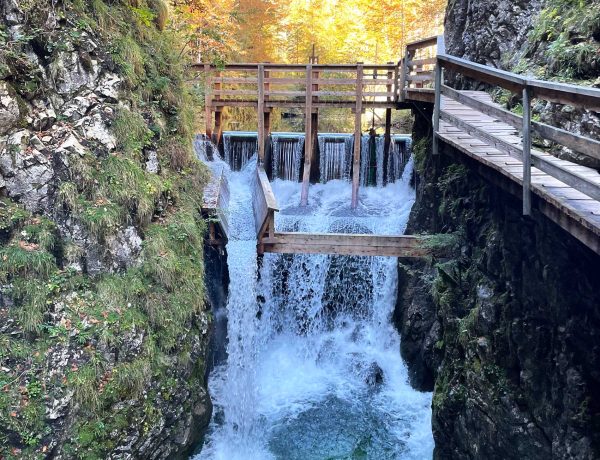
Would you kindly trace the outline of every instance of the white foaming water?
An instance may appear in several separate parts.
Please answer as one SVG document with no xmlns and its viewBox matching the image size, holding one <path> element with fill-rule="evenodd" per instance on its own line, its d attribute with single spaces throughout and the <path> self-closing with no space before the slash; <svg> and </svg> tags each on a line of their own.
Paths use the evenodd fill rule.
<svg viewBox="0 0 600 460">
<path fill-rule="evenodd" d="M 230 277 L 230 291 L 228 301 L 228 362 L 214 369 L 210 377 L 209 386 L 214 404 L 214 412 L 204 448 L 195 459 L 252 460 L 389 459 L 431 459 L 433 447 L 430 412 L 431 394 L 414 391 L 408 383 L 407 370 L 400 357 L 400 338 L 391 321 L 397 293 L 397 259 L 382 257 L 266 254 L 259 269 L 257 261 L 251 199 L 252 163 L 242 171 L 229 174 L 231 197 L 231 238 L 227 248 Z M 415 193 L 408 184 L 412 168 L 410 161 L 401 180 L 384 188 L 361 188 L 359 209 L 350 211 L 351 185 L 341 179 L 311 186 L 309 207 L 299 208 L 300 184 L 277 179 L 272 185 L 282 212 L 277 217 L 278 230 L 323 232 L 403 234 Z"/>
</svg>

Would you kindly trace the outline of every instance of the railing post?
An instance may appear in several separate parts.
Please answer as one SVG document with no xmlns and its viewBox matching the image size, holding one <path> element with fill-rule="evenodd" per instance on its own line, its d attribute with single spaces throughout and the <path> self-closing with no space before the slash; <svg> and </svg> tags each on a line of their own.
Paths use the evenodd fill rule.
<svg viewBox="0 0 600 460">
<path fill-rule="evenodd" d="M 303 181 L 301 195 L 301 206 L 307 206 L 309 189 L 313 147 L 312 142 L 312 93 L 312 66 L 310 63 L 306 68 L 306 80 L 305 103 L 305 154 L 303 176 Z"/>
<path fill-rule="evenodd" d="M 389 154 L 391 143 L 391 131 L 392 109 L 388 107 L 385 114 L 385 124 L 384 147 L 384 161 L 383 159 L 384 183 L 388 173 L 388 164 Z M 387 74 L 387 79 L 391 81 L 394 77 L 394 71 L 389 70 Z M 386 87 L 388 94 L 392 94 L 393 87 L 391 83 L 388 83 Z M 388 96 L 387 101 L 390 102 L 392 101 L 392 97 Z M 393 62 L 388 62 L 388 64 L 393 65 Z"/>
<path fill-rule="evenodd" d="M 523 166 L 523 215 L 527 216 L 531 214 L 531 92 L 530 87 L 526 85 L 523 90 L 523 156 L 522 160 Z"/>
<path fill-rule="evenodd" d="M 435 81 L 434 85 L 435 93 L 434 109 L 433 122 L 433 155 L 439 155 L 439 142 L 438 138 L 440 117 L 441 105 L 441 92 L 443 81 L 443 69 L 441 64 L 438 59 L 435 70 Z"/>
<path fill-rule="evenodd" d="M 206 138 L 211 141 L 212 133 L 212 102 L 211 98 L 212 86 L 212 81 L 210 73 L 211 69 L 209 64 L 204 64 L 205 80 L 205 123 L 206 127 L 205 130 Z"/>
<path fill-rule="evenodd" d="M 406 96 L 405 90 L 407 89 L 407 81 L 409 65 L 409 62 L 411 58 L 411 54 L 407 45 L 405 55 L 402 61 L 402 67 L 400 79 L 399 96 L 399 101 L 404 103 Z"/>
<path fill-rule="evenodd" d="M 258 68 L 258 105 L 257 109 L 258 115 L 258 154 L 259 164 L 264 164 L 265 154 L 265 145 L 264 114 L 264 65 L 259 63 Z"/>
<path fill-rule="evenodd" d="M 364 71 L 363 67 L 363 63 L 358 63 L 357 68 L 356 95 L 355 117 L 354 150 L 352 173 L 352 200 L 351 205 L 352 209 L 356 209 L 358 205 L 358 195 L 360 172 L 361 136 L 362 138 L 362 105 L 363 83 L 363 75 Z"/>
</svg>

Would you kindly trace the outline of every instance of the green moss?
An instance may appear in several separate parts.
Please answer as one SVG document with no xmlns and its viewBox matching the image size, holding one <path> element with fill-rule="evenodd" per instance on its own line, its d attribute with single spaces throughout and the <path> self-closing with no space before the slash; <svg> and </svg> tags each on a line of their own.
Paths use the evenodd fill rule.
<svg viewBox="0 0 600 460">
<path fill-rule="evenodd" d="M 591 2 L 580 0 L 552 0 L 546 3 L 545 7 L 541 12 L 529 36 L 530 48 L 530 54 L 540 48 L 546 60 L 545 67 L 546 76 L 556 76 L 568 79 L 593 79 L 597 77 L 597 68 L 600 61 L 600 46 L 594 38 L 600 35 L 600 2 L 596 1 Z"/>
<path fill-rule="evenodd" d="M 124 154 L 128 155 L 140 153 L 143 148 L 148 145 L 154 134 L 148 128 L 144 119 L 139 113 L 125 109 L 120 109 L 114 121 L 112 128 L 117 140 L 117 147 L 122 150 Z"/>
</svg>

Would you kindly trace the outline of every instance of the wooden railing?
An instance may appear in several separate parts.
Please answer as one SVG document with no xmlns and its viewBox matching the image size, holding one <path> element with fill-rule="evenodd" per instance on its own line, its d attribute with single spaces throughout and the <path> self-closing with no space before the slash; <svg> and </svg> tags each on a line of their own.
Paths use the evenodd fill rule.
<svg viewBox="0 0 600 460">
<path fill-rule="evenodd" d="M 403 102 L 407 100 L 419 100 L 431 102 L 433 98 L 434 72 L 437 60 L 436 59 L 437 53 L 445 53 L 443 36 L 432 37 L 407 44 L 404 54 L 404 56 L 398 64 L 399 70 L 399 82 L 396 96 L 399 102 Z"/>
<path fill-rule="evenodd" d="M 274 213 L 279 210 L 269 180 L 263 167 L 259 165 L 256 170 L 253 198 L 253 211 L 258 242 L 260 244 L 262 238 L 266 236 L 273 236 L 275 231 L 275 220 Z"/>
<path fill-rule="evenodd" d="M 220 243 L 222 238 L 227 239 L 229 232 L 229 224 L 228 213 L 230 195 L 228 183 L 223 170 L 218 176 L 213 176 L 205 188 L 203 194 L 202 212 L 209 221 L 209 243 Z M 214 225 L 218 223 L 218 228 Z"/>
<path fill-rule="evenodd" d="M 225 106 L 242 106 L 255 107 L 261 104 L 264 108 L 283 107 L 297 107 L 305 105 L 309 96 L 313 102 L 312 108 L 335 107 L 354 107 L 358 93 L 364 98 L 373 98 L 374 106 L 385 107 L 395 100 L 395 90 L 397 66 L 393 63 L 376 65 L 372 64 L 340 64 L 336 65 L 300 64 L 242 63 L 244 64 L 229 64 L 221 67 L 205 64 L 194 65 L 193 69 L 205 72 L 206 105 L 214 109 Z"/>
<path fill-rule="evenodd" d="M 532 121 L 532 98 L 594 110 L 600 110 L 600 89 L 537 80 L 440 53 L 437 57 L 436 84 L 434 122 L 434 155 L 438 152 L 439 121 L 442 120 L 455 126 L 469 134 L 491 143 L 499 150 L 523 162 L 523 213 L 528 216 L 531 211 L 531 167 L 533 166 L 590 197 L 600 201 L 600 190 L 598 180 L 582 174 L 575 169 L 559 166 L 549 158 L 539 152 L 532 151 L 532 133 L 536 134 L 543 138 L 564 146 L 595 159 L 600 160 L 600 142 L 589 138 L 538 122 Z M 445 69 L 490 85 L 498 86 L 522 95 L 523 117 L 491 104 L 483 102 L 458 91 L 444 84 L 443 75 Z M 522 132 L 522 146 L 517 145 L 485 131 L 444 111 L 441 102 L 442 95 L 508 124 Z"/>
</svg>

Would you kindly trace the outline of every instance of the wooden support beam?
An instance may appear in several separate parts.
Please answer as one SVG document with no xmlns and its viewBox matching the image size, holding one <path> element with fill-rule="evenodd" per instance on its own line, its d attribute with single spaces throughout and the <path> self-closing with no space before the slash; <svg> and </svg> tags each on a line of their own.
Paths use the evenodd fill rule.
<svg viewBox="0 0 600 460">
<path fill-rule="evenodd" d="M 523 125 L 522 129 L 523 135 L 523 151 L 522 155 L 523 169 L 523 215 L 529 216 L 531 213 L 531 90 L 526 86 L 523 90 L 523 99 L 522 103 L 523 107 Z"/>
<path fill-rule="evenodd" d="M 212 83 L 210 71 L 210 65 L 204 65 L 205 77 L 205 130 L 206 138 L 210 140 L 212 137 L 212 110 L 211 99 Z"/>
<path fill-rule="evenodd" d="M 406 98 L 406 94 L 405 92 L 407 88 L 407 78 L 409 71 L 409 67 L 408 65 L 414 53 L 407 48 L 403 59 L 399 84 L 400 85 L 399 90 L 399 101 L 404 102 Z"/>
<path fill-rule="evenodd" d="M 387 167 L 388 167 L 389 153 L 391 145 L 391 133 L 392 109 L 386 109 L 385 118 L 385 124 L 384 147 L 384 156 L 383 161 L 384 181 L 388 174 Z M 393 77 L 394 73 L 393 71 L 389 71 L 387 76 L 390 81 Z M 387 88 L 389 92 L 392 92 L 393 88 L 391 84 L 388 84 Z M 392 97 L 388 97 L 388 101 L 392 101 Z M 393 64 L 392 62 L 387 64 Z"/>
<path fill-rule="evenodd" d="M 312 134 L 312 106 L 313 102 L 312 91 L 313 87 L 312 80 L 313 76 L 312 65 L 310 64 L 306 66 L 306 84 L 305 113 L 305 153 L 302 188 L 301 193 L 301 206 L 307 206 L 310 181 L 310 173 L 313 153 Z"/>
<path fill-rule="evenodd" d="M 273 236 L 261 239 L 261 245 L 263 252 L 295 254 L 323 254 L 369 256 L 412 257 L 422 257 L 434 255 L 441 251 L 439 248 L 435 249 L 428 242 L 428 236 L 386 236 L 367 234 L 316 234 L 293 232 L 275 232 Z"/>
<path fill-rule="evenodd" d="M 319 93 L 319 83 L 321 71 L 313 71 L 313 77 L 312 75 L 313 85 L 312 89 L 313 95 L 312 107 L 313 105 L 311 125 L 311 134 L 310 141 L 312 145 L 311 162 L 311 168 L 316 170 L 314 172 L 310 170 L 311 177 L 315 178 L 318 177 L 318 164 L 315 160 L 315 150 L 314 146 L 316 146 L 318 141 L 319 108 L 314 108 L 319 102 L 319 96 L 314 94 Z"/>
<path fill-rule="evenodd" d="M 264 116 L 265 110 L 265 106 L 264 65 L 259 63 L 258 70 L 258 100 L 257 104 L 258 126 L 258 156 L 259 164 L 263 165 L 265 158 L 265 145 L 266 145 Z"/>
<path fill-rule="evenodd" d="M 356 105 L 354 143 L 354 149 L 352 173 L 352 197 L 351 208 L 356 209 L 358 205 L 358 196 L 360 173 L 360 160 L 361 148 L 362 126 L 362 108 L 363 86 L 363 67 L 360 62 L 357 67 Z"/>
<path fill-rule="evenodd" d="M 597 173 L 593 176 L 586 175 L 575 170 L 571 170 L 563 167 L 560 160 L 548 155 L 545 156 L 539 152 L 531 151 L 531 158 L 532 166 L 554 177 L 560 181 L 566 184 L 600 202 L 600 184 L 597 178 Z M 519 146 L 497 137 L 483 129 L 462 120 L 457 117 L 442 110 L 439 115 L 441 119 L 461 129 L 467 134 L 487 142 L 492 146 L 501 151 L 506 153 L 519 161 L 523 161 L 523 149 Z M 590 168 L 573 165 L 577 168 L 583 168 L 590 172 Z"/>
<path fill-rule="evenodd" d="M 435 91 L 434 110 L 433 121 L 433 142 L 432 151 L 433 155 L 438 155 L 439 153 L 438 137 L 441 106 L 441 94 L 443 83 L 443 71 L 442 66 L 438 64 L 435 70 L 435 81 L 434 85 Z"/>
</svg>

